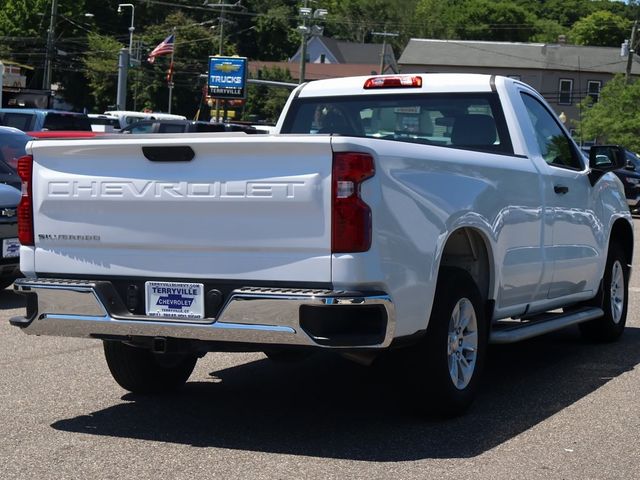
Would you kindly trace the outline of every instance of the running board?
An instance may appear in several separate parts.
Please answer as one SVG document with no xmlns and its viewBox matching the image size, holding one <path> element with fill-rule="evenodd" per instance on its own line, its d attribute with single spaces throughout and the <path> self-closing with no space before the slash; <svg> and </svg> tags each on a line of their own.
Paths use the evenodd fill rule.
<svg viewBox="0 0 640 480">
<path fill-rule="evenodd" d="M 493 325 L 490 337 L 490 343 L 495 344 L 503 344 L 514 343 L 558 330 L 573 325 L 598 318 L 604 315 L 603 309 L 594 307 L 586 307 L 584 308 L 564 313 L 546 313 L 518 321 L 500 321 Z"/>
</svg>

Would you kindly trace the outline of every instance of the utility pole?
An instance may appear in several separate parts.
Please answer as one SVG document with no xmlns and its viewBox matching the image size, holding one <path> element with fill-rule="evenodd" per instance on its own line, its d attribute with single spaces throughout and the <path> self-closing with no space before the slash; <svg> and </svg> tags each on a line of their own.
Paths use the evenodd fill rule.
<svg viewBox="0 0 640 480">
<path fill-rule="evenodd" d="M 633 25 L 627 58 L 627 62 L 625 78 L 627 84 L 630 83 L 633 57 L 635 50 L 636 37 L 637 33 L 638 25 L 638 20 L 635 20 Z"/>
<path fill-rule="evenodd" d="M 47 90 L 51 89 L 52 73 L 52 66 L 54 47 L 54 30 L 56 22 L 58 5 L 58 0 L 52 0 L 50 23 L 47 35 L 45 66 L 43 75 L 42 88 L 43 90 Z"/>
<path fill-rule="evenodd" d="M 328 14 L 327 9 L 317 9 L 314 11 L 308 7 L 308 0 L 305 0 L 304 7 L 300 8 L 299 13 L 302 20 L 302 25 L 299 25 L 297 29 L 301 34 L 301 53 L 299 73 L 299 85 L 305 82 L 306 67 L 307 43 L 309 36 L 322 36 L 324 29 L 324 27 L 314 24 L 310 26 L 307 24 L 308 20 L 313 19 L 321 22 Z"/>
<path fill-rule="evenodd" d="M 382 36 L 383 38 L 382 50 L 381 54 L 379 74 L 384 74 L 385 61 L 386 53 L 386 37 L 398 37 L 400 33 L 396 32 L 387 32 L 385 28 L 385 32 L 372 32 L 371 31 L 372 35 Z"/>
</svg>

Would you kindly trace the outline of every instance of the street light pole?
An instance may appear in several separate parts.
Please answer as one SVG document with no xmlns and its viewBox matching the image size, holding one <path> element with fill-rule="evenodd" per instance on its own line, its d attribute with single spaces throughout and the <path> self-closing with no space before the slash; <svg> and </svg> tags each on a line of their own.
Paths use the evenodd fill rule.
<svg viewBox="0 0 640 480">
<path fill-rule="evenodd" d="M 638 20 L 635 20 L 632 30 L 628 53 L 626 71 L 625 77 L 626 83 L 629 83 L 630 81 L 632 66 L 633 56 L 635 52 L 635 48 L 636 38 L 638 26 Z"/>
<path fill-rule="evenodd" d="M 43 75 L 42 88 L 44 90 L 48 90 L 51 88 L 52 72 L 52 65 L 54 45 L 54 30 L 56 21 L 58 6 L 58 0 L 52 0 L 51 14 L 50 19 L 50 24 L 47 35 L 47 40 L 45 58 L 45 66 Z"/>
<path fill-rule="evenodd" d="M 129 29 L 129 46 L 126 57 L 121 50 L 119 60 L 119 70 L 117 90 L 117 103 L 118 110 L 126 110 L 126 103 L 127 81 L 128 71 L 132 56 L 133 36 L 135 29 L 134 25 L 135 7 L 132 3 L 126 3 L 122 4 L 118 4 L 118 13 L 122 13 L 122 7 L 130 7 L 132 11 L 131 16 L 131 23 Z"/>
<path fill-rule="evenodd" d="M 135 30 L 134 24 L 135 8 L 136 7 L 132 4 L 128 3 L 126 4 L 120 4 L 119 3 L 117 12 L 120 13 L 122 12 L 122 7 L 130 7 L 132 10 L 131 19 L 131 23 L 129 29 L 129 55 L 132 56 L 133 34 Z"/>
</svg>

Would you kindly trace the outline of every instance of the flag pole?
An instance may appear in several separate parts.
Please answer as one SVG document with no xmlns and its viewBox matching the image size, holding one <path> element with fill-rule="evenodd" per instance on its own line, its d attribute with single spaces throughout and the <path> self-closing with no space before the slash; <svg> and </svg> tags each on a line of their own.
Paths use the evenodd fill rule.
<svg viewBox="0 0 640 480">
<path fill-rule="evenodd" d="M 174 84 L 173 79 L 173 74 L 174 56 L 176 48 L 177 41 L 176 40 L 176 30 L 174 26 L 173 30 L 174 40 L 173 48 L 171 53 L 170 66 L 169 65 L 170 76 L 168 84 L 169 91 L 168 106 L 168 112 L 170 115 L 172 108 L 172 93 Z"/>
</svg>

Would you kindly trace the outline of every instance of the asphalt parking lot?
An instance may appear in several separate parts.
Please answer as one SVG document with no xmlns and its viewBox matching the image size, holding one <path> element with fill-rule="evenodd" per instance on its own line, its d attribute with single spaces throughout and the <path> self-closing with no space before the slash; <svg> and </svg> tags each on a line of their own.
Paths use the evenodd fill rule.
<svg viewBox="0 0 640 480">
<path fill-rule="evenodd" d="M 121 389 L 110 377 L 99 341 L 27 336 L 8 324 L 9 318 L 22 312 L 23 300 L 8 289 L 0 293 L 0 477 L 4 479 L 43 479 L 134 478 L 138 479 L 251 478 L 261 479 L 308 478 L 426 479 L 459 478 L 636 479 L 640 468 L 640 278 L 637 253 L 630 291 L 631 298 L 626 332 L 618 343 L 603 345 L 585 343 L 575 327 L 520 344 L 492 347 L 482 392 L 472 410 L 462 418 L 447 420 L 414 417 L 386 370 L 367 369 L 339 358 L 318 355 L 298 364 L 274 364 L 262 354 L 210 354 L 200 361 L 183 392 L 158 399 L 132 395 Z"/>
</svg>

